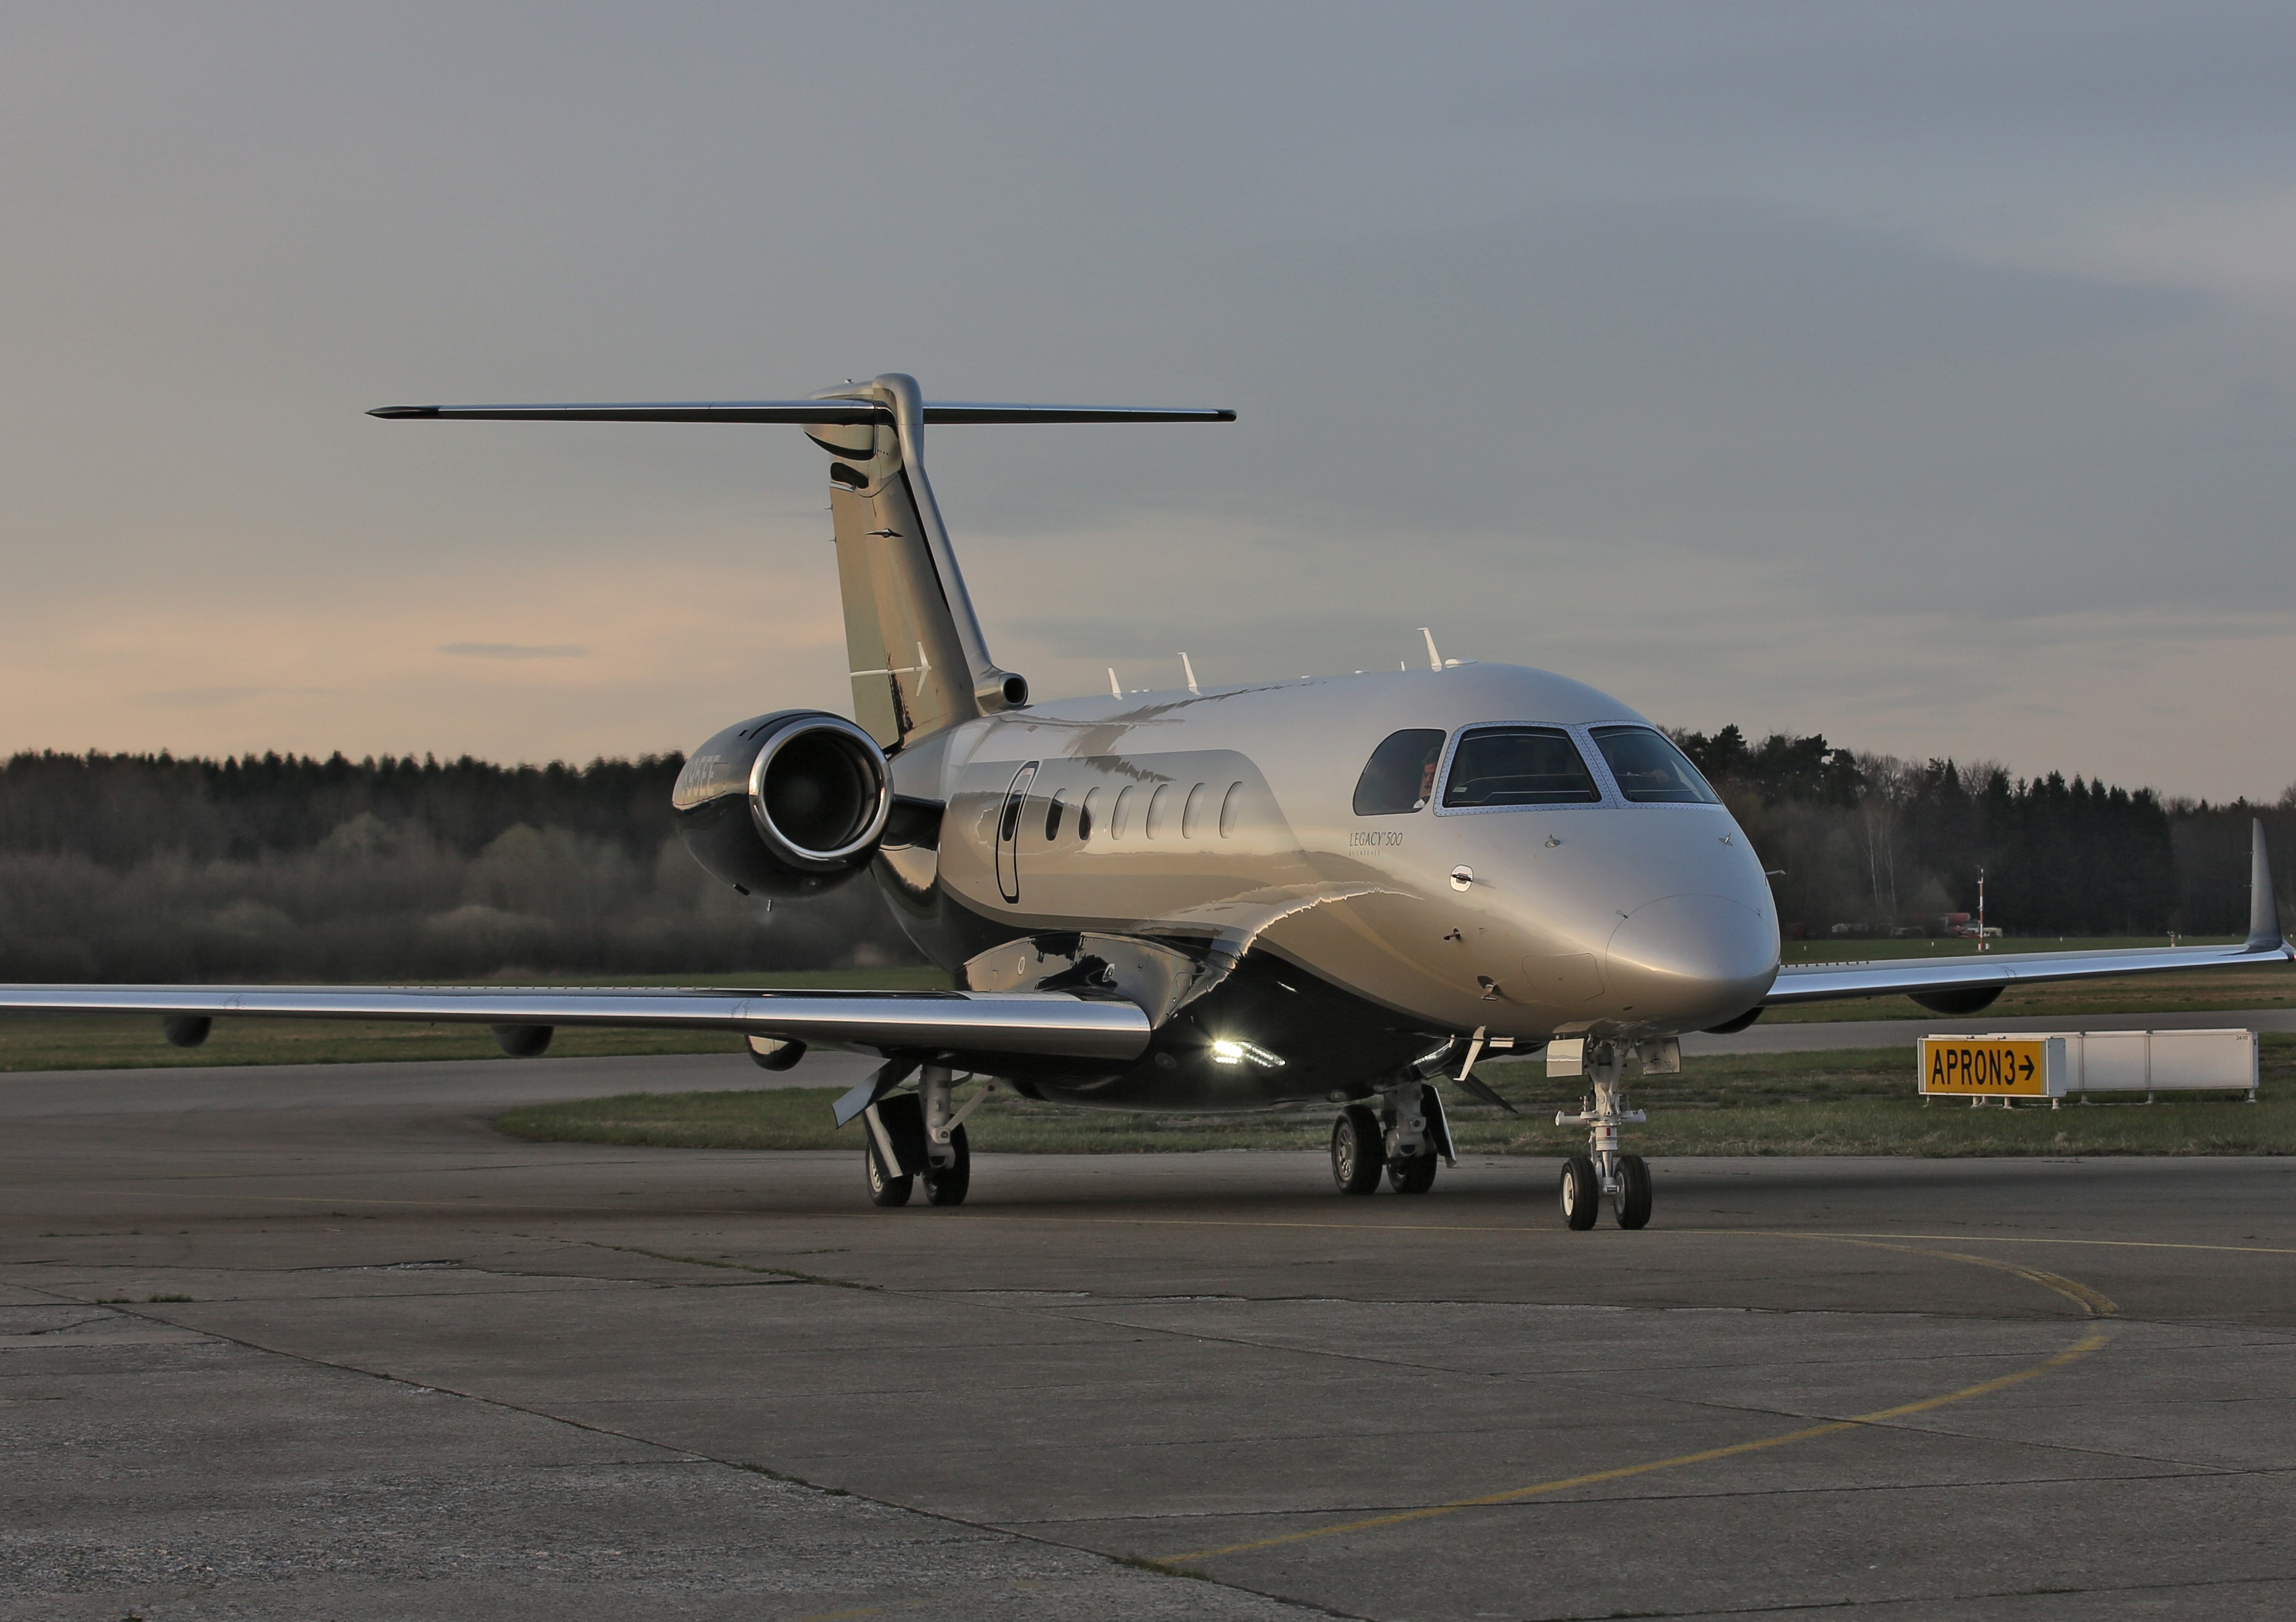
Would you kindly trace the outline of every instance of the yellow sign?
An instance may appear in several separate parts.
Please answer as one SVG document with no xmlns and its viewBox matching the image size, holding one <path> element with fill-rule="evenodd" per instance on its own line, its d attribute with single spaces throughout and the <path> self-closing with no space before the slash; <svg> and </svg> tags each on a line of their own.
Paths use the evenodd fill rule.
<svg viewBox="0 0 2296 1622">
<path fill-rule="evenodd" d="M 2049 1096 L 2046 1039 L 1927 1037 L 1922 1041 L 1920 1092 L 1930 1094 Z"/>
</svg>

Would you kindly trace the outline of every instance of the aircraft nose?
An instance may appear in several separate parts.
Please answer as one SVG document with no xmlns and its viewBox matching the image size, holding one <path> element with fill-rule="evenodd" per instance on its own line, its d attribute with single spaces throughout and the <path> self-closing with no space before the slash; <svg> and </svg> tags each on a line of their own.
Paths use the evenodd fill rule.
<svg viewBox="0 0 2296 1622">
<path fill-rule="evenodd" d="M 1768 991 L 1778 965 L 1778 935 L 1769 920 L 1745 904 L 1711 894 L 1676 894 L 1641 905 L 1618 925 L 1608 946 L 1605 979 L 1622 1009 L 1638 1019 L 1665 1019 L 1692 1026 L 1725 1021 L 1755 1004 Z"/>
</svg>

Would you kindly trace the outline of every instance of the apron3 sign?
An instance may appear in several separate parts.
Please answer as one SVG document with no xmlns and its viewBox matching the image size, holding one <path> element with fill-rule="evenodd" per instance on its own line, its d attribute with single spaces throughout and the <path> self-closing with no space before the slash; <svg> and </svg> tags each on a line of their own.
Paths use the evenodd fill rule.
<svg viewBox="0 0 2296 1622">
<path fill-rule="evenodd" d="M 1929 1036 L 1920 1043 L 1920 1093 L 1931 1095 L 2003 1097 L 2058 1097 L 2064 1093 L 2065 1044 L 2062 1036 L 1991 1037 Z"/>
</svg>

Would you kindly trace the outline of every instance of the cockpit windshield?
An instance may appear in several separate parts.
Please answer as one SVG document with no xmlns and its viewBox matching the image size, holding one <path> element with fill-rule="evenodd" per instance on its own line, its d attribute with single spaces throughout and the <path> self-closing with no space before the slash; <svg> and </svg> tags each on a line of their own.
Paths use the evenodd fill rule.
<svg viewBox="0 0 2296 1622">
<path fill-rule="evenodd" d="M 1598 802 L 1602 794 L 1569 734 L 1560 729 L 1527 726 L 1494 726 L 1471 730 L 1461 738 L 1450 771 L 1442 804 L 1447 808 L 1512 807 Z"/>
<path fill-rule="evenodd" d="M 1592 734 L 1627 800 L 1641 803 L 1718 803 L 1718 798 L 1689 760 L 1663 734 L 1642 726 L 1609 726 L 1592 728 Z"/>
<path fill-rule="evenodd" d="M 1352 807 L 1357 815 L 1399 815 L 1418 811 L 1432 798 L 1436 774 L 1447 734 L 1437 729 L 1410 729 L 1392 733 L 1379 745 L 1365 766 L 1355 791 Z"/>
</svg>

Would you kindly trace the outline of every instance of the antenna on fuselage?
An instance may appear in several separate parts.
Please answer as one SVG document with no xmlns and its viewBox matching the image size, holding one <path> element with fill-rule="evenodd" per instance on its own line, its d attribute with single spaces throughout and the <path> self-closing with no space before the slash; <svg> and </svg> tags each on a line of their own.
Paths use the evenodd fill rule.
<svg viewBox="0 0 2296 1622">
<path fill-rule="evenodd" d="M 1184 651 L 1179 654 L 1183 663 L 1186 689 L 1193 695 L 1201 696 L 1201 692 L 1189 655 Z"/>
</svg>

